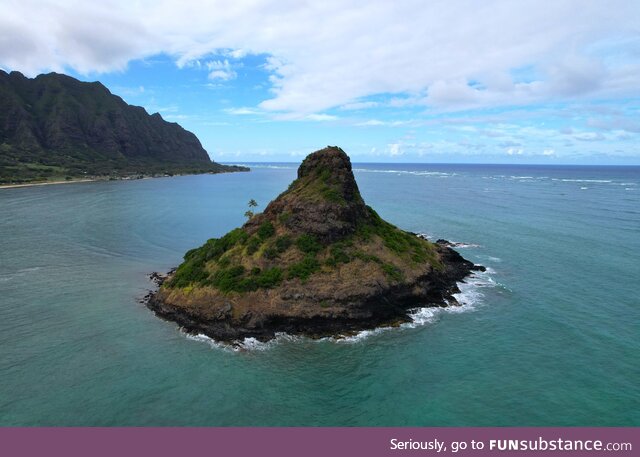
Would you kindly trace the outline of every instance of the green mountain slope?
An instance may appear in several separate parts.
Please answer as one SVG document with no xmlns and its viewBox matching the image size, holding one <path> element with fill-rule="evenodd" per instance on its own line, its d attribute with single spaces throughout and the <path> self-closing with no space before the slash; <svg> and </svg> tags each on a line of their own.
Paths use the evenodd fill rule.
<svg viewBox="0 0 640 457">
<path fill-rule="evenodd" d="M 195 135 L 177 124 L 165 121 L 158 113 L 150 115 L 141 107 L 129 105 L 98 82 L 89 83 L 79 81 L 69 76 L 53 73 L 30 79 L 17 72 L 6 73 L 0 70 L 0 182 L 26 182 L 51 179 L 62 176 L 74 177 L 85 176 L 122 176 L 134 174 L 152 174 L 238 171 L 239 167 L 228 167 L 212 162 Z"/>
</svg>

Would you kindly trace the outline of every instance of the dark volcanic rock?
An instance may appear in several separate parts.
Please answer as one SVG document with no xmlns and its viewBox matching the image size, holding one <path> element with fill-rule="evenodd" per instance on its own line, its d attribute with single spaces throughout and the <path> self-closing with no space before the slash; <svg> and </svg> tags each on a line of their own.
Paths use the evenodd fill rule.
<svg viewBox="0 0 640 457">
<path fill-rule="evenodd" d="M 330 242 L 354 233 L 359 222 L 369 221 L 369 212 L 361 196 L 353 174 L 349 157 L 338 147 L 327 147 L 308 156 L 299 167 L 297 180 L 293 182 L 289 189 L 268 205 L 263 213 L 254 218 L 245 225 L 246 230 L 252 234 L 265 220 L 276 222 L 284 216 L 283 225 L 294 235 L 311 234 L 317 236 L 320 240 Z"/>
<path fill-rule="evenodd" d="M 300 167 L 297 179 L 260 214 L 255 216 L 242 227 L 187 253 L 184 261 L 149 299 L 148 306 L 160 316 L 176 322 L 189 332 L 203 333 L 218 340 L 231 341 L 249 337 L 267 340 L 282 332 L 318 337 L 346 333 L 409 321 L 409 309 L 426 306 L 456 306 L 453 294 L 459 291 L 456 284 L 472 272 L 482 268 L 466 260 L 444 242 L 435 243 L 399 229 L 383 220 L 363 201 L 354 178 L 349 158 L 339 147 L 329 147 L 309 155 Z"/>
</svg>

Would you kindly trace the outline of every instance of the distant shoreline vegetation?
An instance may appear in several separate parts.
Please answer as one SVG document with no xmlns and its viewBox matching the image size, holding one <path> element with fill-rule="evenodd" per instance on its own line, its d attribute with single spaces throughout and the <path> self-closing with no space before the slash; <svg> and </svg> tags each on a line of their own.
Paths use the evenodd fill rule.
<svg viewBox="0 0 640 457">
<path fill-rule="evenodd" d="M 250 168 L 241 167 L 236 170 L 216 171 L 199 171 L 175 173 L 171 172 L 148 174 L 149 173 L 110 175 L 86 175 L 71 177 L 73 176 L 66 176 L 62 178 L 58 176 L 53 176 L 45 180 L 16 181 L 4 182 L 0 181 L 0 189 L 7 188 L 24 187 L 48 185 L 72 183 L 93 182 L 120 181 L 137 180 L 167 177 L 225 173 L 241 171 L 250 171 Z"/>
<path fill-rule="evenodd" d="M 211 174 L 230 172 L 249 171 L 248 167 L 232 165 L 223 165 L 213 162 L 209 165 L 198 164 L 198 166 L 157 164 L 144 164 L 136 167 L 129 164 L 98 163 L 94 164 L 65 164 L 58 161 L 47 162 L 45 161 L 23 162 L 1 155 L 0 160 L 0 186 L 11 185 L 23 185 L 81 181 L 125 180 L 182 175 Z"/>
</svg>

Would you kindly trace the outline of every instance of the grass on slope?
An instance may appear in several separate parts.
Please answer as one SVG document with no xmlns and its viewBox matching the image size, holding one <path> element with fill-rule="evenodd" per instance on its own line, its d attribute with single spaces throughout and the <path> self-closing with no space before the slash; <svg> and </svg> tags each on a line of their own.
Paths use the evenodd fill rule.
<svg viewBox="0 0 640 457">
<path fill-rule="evenodd" d="M 321 274 L 358 259 L 365 262 L 377 264 L 391 282 L 400 282 L 405 278 L 401 266 L 407 264 L 413 266 L 426 263 L 439 270 L 442 266 L 433 245 L 382 220 L 370 207 L 371 220 L 359 226 L 354 234 L 331 244 L 323 245 L 315 236 L 306 234 L 296 237 L 287 233 L 277 236 L 278 228 L 282 233 L 283 227 L 266 220 L 252 236 L 241 228 L 235 229 L 218 239 L 210 239 L 202 247 L 190 250 L 185 254 L 183 263 L 179 266 L 171 280 L 164 285 L 169 288 L 212 287 L 226 293 L 235 292 L 245 292 L 276 287 L 286 280 L 299 280 L 305 283 L 313 274 Z M 381 260 L 383 253 L 372 250 L 376 240 L 395 255 L 396 261 L 392 263 Z M 302 260 L 285 262 L 279 258 L 290 249 L 296 250 L 296 258 Z"/>
</svg>

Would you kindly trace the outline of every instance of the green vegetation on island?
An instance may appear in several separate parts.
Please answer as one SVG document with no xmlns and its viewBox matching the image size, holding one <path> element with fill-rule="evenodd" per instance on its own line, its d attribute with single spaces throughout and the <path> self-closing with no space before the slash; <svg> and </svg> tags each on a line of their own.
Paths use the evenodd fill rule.
<svg viewBox="0 0 640 457">
<path fill-rule="evenodd" d="M 280 222 L 263 221 L 254 235 L 250 235 L 244 228 L 237 228 L 218 239 L 210 239 L 201 247 L 188 251 L 184 257 L 184 261 L 177 269 L 171 280 L 166 283 L 166 288 L 203 287 L 213 287 L 225 292 L 243 292 L 278 286 L 283 280 L 299 278 L 304 283 L 312 274 L 327 272 L 342 264 L 347 264 L 357 260 L 378 265 L 391 282 L 403 280 L 402 268 L 395 263 L 406 263 L 420 265 L 427 263 L 438 269 L 443 268 L 433 244 L 397 228 L 381 219 L 373 209 L 366 207 L 370 213 L 369 220 L 359 225 L 354 233 L 342 239 L 326 244 L 321 243 L 316 236 L 309 234 L 294 236 L 285 233 L 287 228 Z M 376 254 L 376 249 L 388 250 L 397 255 L 395 261 L 385 262 Z M 293 262 L 281 262 L 287 252 L 287 259 L 297 259 Z M 286 234 L 276 236 L 277 232 Z"/>
</svg>

